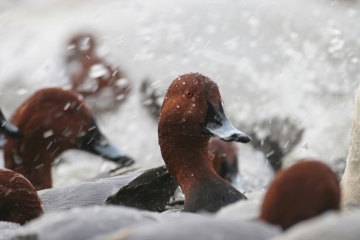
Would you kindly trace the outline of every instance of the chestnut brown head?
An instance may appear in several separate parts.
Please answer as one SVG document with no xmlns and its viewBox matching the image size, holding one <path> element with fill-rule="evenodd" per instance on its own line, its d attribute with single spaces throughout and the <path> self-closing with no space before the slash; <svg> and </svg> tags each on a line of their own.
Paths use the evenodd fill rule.
<svg viewBox="0 0 360 240">
<path fill-rule="evenodd" d="M 197 73 L 192 73 L 180 76 L 172 82 L 165 96 L 161 111 L 159 122 L 159 133 L 167 129 L 175 135 L 179 133 L 196 138 L 204 138 L 208 140 L 212 135 L 220 138 L 225 141 L 236 141 L 246 143 L 251 140 L 248 136 L 236 129 L 232 125 L 225 115 L 220 93 L 216 83 L 207 77 Z"/>
</svg>

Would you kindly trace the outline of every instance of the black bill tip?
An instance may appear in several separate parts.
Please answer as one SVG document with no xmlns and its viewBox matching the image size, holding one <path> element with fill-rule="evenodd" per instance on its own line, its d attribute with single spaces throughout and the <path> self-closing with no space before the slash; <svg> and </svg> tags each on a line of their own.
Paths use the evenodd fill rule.
<svg viewBox="0 0 360 240">
<path fill-rule="evenodd" d="M 251 139 L 249 136 L 235 128 L 227 118 L 225 114 L 223 109 L 221 100 L 219 100 L 219 108 L 216 108 L 211 102 L 207 100 L 208 108 L 207 113 L 203 122 L 201 125 L 203 132 L 213 136 L 219 137 L 221 140 L 229 142 L 236 142 L 247 143 L 251 141 Z"/>
<path fill-rule="evenodd" d="M 23 137 L 22 133 L 21 133 L 17 127 L 7 121 L 6 120 L 0 109 L 0 133 L 1 133 L 7 136 L 12 138 L 16 138 L 18 139 Z"/>
</svg>

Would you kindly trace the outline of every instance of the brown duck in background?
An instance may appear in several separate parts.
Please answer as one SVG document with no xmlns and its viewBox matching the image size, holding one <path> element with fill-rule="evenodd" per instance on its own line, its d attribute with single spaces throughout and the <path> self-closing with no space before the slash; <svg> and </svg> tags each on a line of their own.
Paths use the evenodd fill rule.
<svg viewBox="0 0 360 240">
<path fill-rule="evenodd" d="M 70 75 L 70 80 L 72 85 L 72 89 L 84 96 L 86 104 L 96 113 L 100 113 L 112 110 L 117 106 L 124 101 L 130 89 L 130 83 L 119 68 L 113 67 L 96 55 L 96 42 L 94 37 L 90 34 L 78 34 L 71 39 L 67 46 L 66 64 Z"/>
<path fill-rule="evenodd" d="M 336 174 L 332 171 L 330 167 L 323 163 L 312 159 L 304 159 L 285 169 L 279 171 L 270 185 L 265 195 L 261 209 L 260 219 L 272 224 L 281 226 L 284 231 L 299 222 L 309 219 L 329 210 L 339 210 L 340 206 L 341 190 Z"/>
<path fill-rule="evenodd" d="M 5 167 L 13 170 L 25 176 L 34 186 L 38 190 L 44 189 L 52 187 L 52 182 L 51 167 L 56 157 L 66 150 L 73 149 L 78 149 L 90 152 L 122 165 L 130 165 L 134 161 L 110 144 L 100 131 L 96 123 L 89 110 L 75 92 L 63 90 L 59 88 L 47 88 L 36 92 L 16 109 L 11 119 L 12 123 L 17 126 L 19 130 L 24 136 L 20 139 L 15 139 L 6 137 L 6 142 L 4 146 L 4 153 Z"/>
</svg>

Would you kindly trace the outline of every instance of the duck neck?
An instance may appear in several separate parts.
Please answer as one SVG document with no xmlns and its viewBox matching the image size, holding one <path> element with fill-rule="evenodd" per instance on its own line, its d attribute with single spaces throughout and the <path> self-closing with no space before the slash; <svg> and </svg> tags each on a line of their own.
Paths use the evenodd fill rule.
<svg viewBox="0 0 360 240">
<path fill-rule="evenodd" d="M 21 174 L 24 176 L 32 183 L 36 190 L 40 190 L 53 187 L 52 186 L 51 167 L 54 160 L 59 155 L 61 151 L 52 140 L 48 139 L 44 139 L 41 141 L 34 141 L 18 140 L 8 139 L 8 140 L 4 147 L 4 153 L 5 167 Z"/>
<path fill-rule="evenodd" d="M 195 191 L 198 185 L 210 179 L 219 180 L 220 178 L 213 169 L 211 160 L 209 156 L 208 148 L 209 138 L 207 137 L 199 139 L 195 141 L 181 141 L 181 136 L 177 138 L 172 137 L 172 142 L 159 140 L 162 155 L 168 170 L 175 178 L 180 186 L 186 197 L 193 191 Z"/>
</svg>

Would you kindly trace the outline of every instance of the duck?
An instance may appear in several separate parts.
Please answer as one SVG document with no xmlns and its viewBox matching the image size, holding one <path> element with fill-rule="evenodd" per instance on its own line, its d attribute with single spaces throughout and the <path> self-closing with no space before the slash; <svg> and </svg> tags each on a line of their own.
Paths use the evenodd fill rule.
<svg viewBox="0 0 360 240">
<path fill-rule="evenodd" d="M 66 90 L 59 88 L 45 88 L 36 92 L 16 109 L 11 119 L 11 123 L 17 126 L 23 137 L 19 139 L 6 137 L 6 142 L 3 148 L 5 167 L 23 175 L 32 183 L 36 190 L 40 190 L 52 187 L 52 182 L 51 167 L 56 157 L 65 151 L 71 149 L 77 149 L 89 152 L 98 155 L 123 166 L 133 164 L 133 159 L 113 146 L 101 132 L 89 109 L 84 104 L 79 94 L 70 90 Z"/>
<path fill-rule="evenodd" d="M 170 175 L 176 180 L 185 196 L 183 211 L 190 212 L 216 212 L 222 207 L 240 200 L 246 200 L 246 196 L 241 193 L 237 190 L 228 182 L 219 176 L 215 171 L 213 167 L 209 152 L 209 142 L 211 137 L 217 137 L 223 141 L 230 142 L 237 142 L 248 143 L 252 139 L 244 133 L 235 128 L 227 118 L 224 111 L 220 93 L 216 83 L 209 78 L 199 73 L 191 73 L 177 77 L 170 85 L 164 98 L 160 113 L 158 124 L 158 137 L 161 153 L 168 172 L 163 174 Z M 127 206 L 145 206 L 152 197 L 135 199 L 130 202 L 123 198 L 130 193 L 135 194 L 130 189 L 122 188 L 113 196 L 107 200 L 107 204 L 122 204 L 127 201 Z M 143 189 L 166 189 L 170 184 L 166 186 L 160 187 L 156 181 L 149 179 L 143 182 L 148 186 Z M 142 182 L 140 180 L 143 176 L 139 175 L 134 181 Z M 168 179 L 172 179 L 169 175 Z"/>
<path fill-rule="evenodd" d="M 22 225 L 31 220 L 38 217 L 43 214 L 41 205 L 41 201 L 35 189 L 29 181 L 25 177 L 20 174 L 10 170 L 2 168 L 0 168 L 0 221 L 13 222 Z M 0 111 L 0 133 L 12 138 L 19 139 L 24 137 L 17 127 L 7 121 L 6 120 L 1 110 Z"/>
<path fill-rule="evenodd" d="M 304 221 L 319 215 L 327 211 L 336 211 L 340 210 L 341 191 L 337 177 L 330 167 L 316 159 L 300 159 L 295 164 L 284 170 L 280 170 L 275 177 L 268 188 L 261 207 L 259 219 L 274 225 L 280 226 L 283 230 L 287 230 L 299 222 Z"/>
<path fill-rule="evenodd" d="M 224 111 L 220 93 L 217 84 L 207 77 L 199 73 L 189 73 L 178 77 L 171 83 L 168 89 L 163 102 L 158 123 L 158 139 L 162 156 L 168 170 L 170 174 L 174 177 L 181 188 L 185 196 L 184 211 L 191 212 L 216 212 L 222 207 L 240 200 L 246 200 L 246 196 L 241 193 L 237 190 L 229 183 L 220 177 L 213 168 L 208 149 L 209 141 L 211 137 L 217 137 L 224 141 L 247 143 L 251 141 L 251 138 L 233 126 L 226 116 Z"/>
<path fill-rule="evenodd" d="M 234 183 L 239 172 L 238 167 L 238 160 L 237 153 L 240 149 L 232 142 L 226 142 L 219 139 L 213 136 L 210 141 L 209 148 L 210 156 L 212 160 L 213 166 L 216 172 L 223 178 L 231 183 Z M 149 79 L 146 79 L 142 81 L 140 89 L 141 93 L 141 98 L 142 104 L 148 111 L 154 120 L 158 121 L 162 104 L 164 97 L 161 93 L 154 88 Z"/>
<path fill-rule="evenodd" d="M 359 87 L 356 94 L 354 110 L 350 140 L 350 143 L 344 173 L 341 180 L 342 194 L 343 195 L 342 202 L 342 207 L 346 209 L 349 205 L 356 204 L 360 204 L 360 188 L 359 184 L 360 180 L 359 168 L 360 164 L 360 148 L 359 150 L 360 142 L 360 91 L 360 87 Z"/>
<path fill-rule="evenodd" d="M 131 88 L 129 80 L 125 76 L 123 72 L 119 68 L 113 67 L 96 55 L 96 41 L 94 36 L 89 33 L 79 33 L 72 37 L 67 45 L 66 58 L 66 64 L 70 79 L 72 89 L 84 96 L 86 104 L 96 113 L 101 113 L 108 112 L 115 109 L 119 105 L 124 102 Z"/>
<path fill-rule="evenodd" d="M 29 181 L 25 177 L 20 174 L 10 170 L 2 168 L 0 168 L 0 221 L 3 221 L 17 223 L 23 225 L 29 221 L 38 217 L 43 214 L 42 203 L 35 189 Z"/>
</svg>

